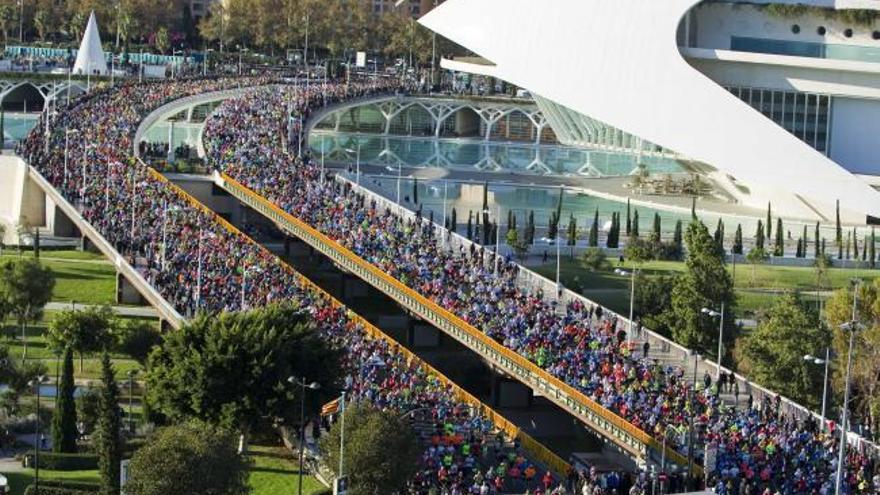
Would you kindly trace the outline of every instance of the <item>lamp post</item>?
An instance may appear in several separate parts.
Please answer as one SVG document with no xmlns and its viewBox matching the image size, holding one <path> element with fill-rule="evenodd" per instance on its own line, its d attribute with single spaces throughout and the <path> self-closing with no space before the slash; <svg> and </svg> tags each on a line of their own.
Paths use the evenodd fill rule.
<svg viewBox="0 0 880 495">
<path fill-rule="evenodd" d="M 302 495 L 302 483 L 304 464 L 305 425 L 305 399 L 306 389 L 313 390 L 319 390 L 321 385 L 316 382 L 307 383 L 305 378 L 298 379 L 292 376 L 288 378 L 288 382 L 301 388 L 300 413 L 299 466 L 298 495 Z"/>
<path fill-rule="evenodd" d="M 184 52 L 185 51 L 177 50 L 173 50 L 172 52 L 171 67 L 171 78 L 174 79 L 175 77 L 175 73 L 174 68 L 175 70 L 176 61 L 175 57 L 179 54 L 183 54 Z"/>
<path fill-rule="evenodd" d="M 850 334 L 849 339 L 846 376 L 845 381 L 845 390 L 840 427 L 840 435 L 838 461 L 835 485 L 835 495 L 841 495 L 843 492 L 843 487 L 846 456 L 846 448 L 848 425 L 848 407 L 850 391 L 850 385 L 854 339 L 856 332 L 861 328 L 861 324 L 857 319 L 857 301 L 858 291 L 860 284 L 860 280 L 853 280 L 853 297 L 852 320 L 841 325 L 840 328 Z"/>
<path fill-rule="evenodd" d="M 356 150 L 349 148 L 345 148 L 346 153 L 356 153 L 356 183 L 359 187 L 360 183 L 360 158 L 361 144 L 359 138 L 358 140 Z M 398 185 L 397 202 L 399 205 L 399 198 L 400 194 L 399 181 L 400 180 L 398 177 Z"/>
<path fill-rule="evenodd" d="M 69 152 L 69 145 L 70 135 L 79 133 L 79 130 L 75 129 L 69 129 L 69 128 L 65 130 L 65 137 L 64 160 L 64 181 L 63 183 L 65 188 L 67 187 L 69 174 L 68 170 Z"/>
<path fill-rule="evenodd" d="M 823 359 L 807 354 L 803 358 L 806 362 L 810 362 L 816 365 L 824 365 L 823 391 L 822 394 L 821 417 L 821 428 L 825 430 L 826 405 L 828 380 L 830 361 L 830 348 L 826 347 L 825 358 Z"/>
<path fill-rule="evenodd" d="M 244 311 L 245 305 L 246 283 L 247 277 L 250 272 L 261 273 L 262 271 L 259 267 L 253 266 L 244 270 L 242 276 L 241 295 L 240 310 Z"/>
<path fill-rule="evenodd" d="M 208 232 L 206 236 L 203 231 L 203 227 L 199 224 L 198 245 L 198 254 L 197 277 L 197 281 L 195 298 L 196 302 L 196 310 L 201 309 L 202 277 L 203 253 L 203 238 L 208 237 L 209 239 L 217 237 L 212 233 Z"/>
<path fill-rule="evenodd" d="M 134 434 L 135 430 L 133 420 L 133 378 L 138 372 L 137 370 L 133 369 L 127 372 L 129 380 L 129 412 L 128 416 L 129 422 L 129 429 L 130 433 Z"/>
<path fill-rule="evenodd" d="M 162 267 L 163 271 L 166 270 L 167 260 L 167 225 L 170 214 L 176 213 L 182 211 L 180 207 L 174 206 L 169 207 L 166 199 L 163 204 L 163 218 L 162 241 Z"/>
<path fill-rule="evenodd" d="M 631 279 L 631 286 L 629 306 L 629 318 L 627 330 L 627 344 L 631 343 L 632 339 L 633 329 L 634 305 L 634 293 L 636 269 L 628 271 L 618 268 L 613 271 L 619 275 L 624 277 L 629 276 Z"/>
<path fill-rule="evenodd" d="M 36 395 L 36 427 L 34 443 L 34 466 L 35 472 L 34 483 L 35 493 L 39 493 L 39 454 L 41 447 L 40 405 L 40 387 L 46 381 L 46 377 L 44 375 L 40 375 L 28 382 L 29 386 L 34 387 Z"/>
<path fill-rule="evenodd" d="M 725 303 L 723 301 L 721 304 L 720 312 L 718 312 L 708 308 L 702 308 L 701 312 L 712 317 L 719 317 L 719 328 L 718 347 L 717 360 L 716 383 L 718 382 L 721 372 L 721 365 L 723 345 L 723 332 Z"/>
</svg>

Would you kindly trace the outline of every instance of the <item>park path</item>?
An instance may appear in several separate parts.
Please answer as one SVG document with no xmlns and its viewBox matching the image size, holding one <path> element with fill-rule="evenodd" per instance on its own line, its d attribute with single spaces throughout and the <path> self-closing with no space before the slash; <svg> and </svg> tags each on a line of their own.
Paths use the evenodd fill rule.
<svg viewBox="0 0 880 495">
<path fill-rule="evenodd" d="M 119 316 L 147 318 L 158 318 L 158 313 L 155 308 L 148 306 L 110 306 L 114 313 Z M 97 307 L 102 307 L 99 305 L 92 305 L 68 302 L 51 302 L 46 304 L 45 309 L 56 311 L 76 309 L 83 309 Z"/>
</svg>

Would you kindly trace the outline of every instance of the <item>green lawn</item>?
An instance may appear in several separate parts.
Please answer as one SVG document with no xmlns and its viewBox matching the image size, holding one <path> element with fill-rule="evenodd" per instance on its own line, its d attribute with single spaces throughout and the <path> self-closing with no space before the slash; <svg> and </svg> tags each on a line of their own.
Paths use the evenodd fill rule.
<svg viewBox="0 0 880 495">
<path fill-rule="evenodd" d="M 281 447 L 251 446 L 250 450 L 253 463 L 250 474 L 249 479 L 253 495 L 273 495 L 283 493 L 296 493 L 299 478 L 298 473 L 298 464 L 291 452 Z M 303 480 L 303 493 L 309 495 L 316 495 L 325 492 L 326 488 L 312 476 L 305 476 Z"/>
<path fill-rule="evenodd" d="M 56 279 L 56 284 L 52 298 L 55 302 L 64 302 L 75 301 L 87 304 L 114 304 L 116 293 L 116 271 L 111 263 L 95 263 L 95 254 L 76 251 L 47 251 L 41 253 L 40 261 L 54 272 Z M 17 251 L 5 250 L 2 259 L 13 259 L 18 257 Z M 33 257 L 33 252 L 25 251 L 22 257 Z M 92 261 L 86 264 L 82 260 Z"/>
<path fill-rule="evenodd" d="M 816 271 L 811 267 L 797 267 L 785 266 L 737 264 L 735 268 L 735 285 L 738 298 L 738 316 L 742 317 L 751 316 L 755 311 L 768 307 L 778 295 L 779 291 L 798 289 L 805 292 L 814 291 L 816 286 Z M 627 314 L 629 308 L 630 278 L 617 275 L 611 270 L 591 272 L 581 267 L 577 260 L 563 258 L 561 265 L 561 276 L 563 284 L 568 288 L 583 287 L 585 296 L 602 304 L 619 313 Z M 834 289 L 846 286 L 853 277 L 870 279 L 880 276 L 880 270 L 832 268 L 828 270 L 823 286 Z M 684 262 L 667 261 L 653 261 L 644 264 L 641 269 L 648 275 L 670 274 L 685 271 Z M 533 269 L 551 280 L 555 278 L 556 266 L 554 261 Z M 728 272 L 734 273 L 734 266 L 728 263 Z M 625 269 L 631 269 L 633 265 L 627 262 Z"/>
<path fill-rule="evenodd" d="M 97 470 L 77 471 L 57 471 L 40 469 L 40 479 L 64 480 L 75 481 L 98 482 L 100 481 Z M 10 495 L 22 495 L 28 485 L 32 484 L 34 477 L 34 471 L 29 468 L 21 472 L 9 473 L 3 473 L 9 481 Z"/>
</svg>

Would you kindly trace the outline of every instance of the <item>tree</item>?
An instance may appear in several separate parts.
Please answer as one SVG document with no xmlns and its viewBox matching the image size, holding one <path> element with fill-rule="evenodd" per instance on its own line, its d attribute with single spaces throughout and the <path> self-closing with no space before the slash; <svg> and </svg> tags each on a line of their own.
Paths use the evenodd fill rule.
<svg viewBox="0 0 880 495">
<path fill-rule="evenodd" d="M 661 242 L 661 219 L 659 213 L 655 212 L 654 215 L 652 233 L 650 239 L 651 243 L 658 244 Z"/>
<path fill-rule="evenodd" d="M 513 228 L 507 232 L 507 243 L 515 252 L 518 257 L 522 260 L 524 260 L 527 254 L 529 249 L 529 245 L 525 243 L 522 239 L 519 239 L 519 234 L 517 229 Z"/>
<path fill-rule="evenodd" d="M 68 346 L 64 351 L 61 378 L 58 387 L 57 400 L 53 414 L 52 428 L 53 448 L 54 452 L 65 453 L 75 453 L 77 449 L 77 440 L 78 436 L 76 404 L 74 398 L 75 384 L 74 386 L 73 350 Z"/>
<path fill-rule="evenodd" d="M 853 243 L 853 250 L 854 254 L 853 259 L 858 260 L 859 258 L 858 232 L 857 231 L 856 227 L 853 227 L 852 235 Z"/>
<path fill-rule="evenodd" d="M 725 230 L 723 221 L 720 217 L 713 237 L 719 252 L 722 257 L 724 254 L 724 242 Z"/>
<path fill-rule="evenodd" d="M 852 378 L 853 422 L 857 424 L 875 424 L 880 418 L 880 278 L 874 278 L 873 282 L 864 282 L 860 284 L 856 295 L 856 318 L 864 327 L 856 332 L 853 349 Z M 839 404 L 842 399 L 850 336 L 849 331 L 842 330 L 839 326 L 853 319 L 853 286 L 843 289 L 838 289 L 826 302 L 824 314 L 833 333 L 833 347 L 835 355 L 834 376 L 835 389 Z"/>
<path fill-rule="evenodd" d="M 818 221 L 815 226 L 814 237 L 815 244 L 814 245 L 814 258 L 818 258 L 820 254 L 820 225 Z"/>
<path fill-rule="evenodd" d="M 588 245 L 591 247 L 597 247 L 598 245 L 599 218 L 598 208 L 596 208 L 594 215 L 593 221 L 590 228 Z"/>
<path fill-rule="evenodd" d="M 742 225 L 738 224 L 736 229 L 735 234 L 734 242 L 732 248 L 732 253 L 739 255 L 743 255 L 743 248 Z"/>
<path fill-rule="evenodd" d="M 631 237 L 624 250 L 624 256 L 627 260 L 639 265 L 656 258 L 655 247 L 658 247 L 649 241 L 634 237 Z"/>
<path fill-rule="evenodd" d="M 675 251 L 677 254 L 677 259 L 680 259 L 683 254 L 683 225 L 680 219 L 676 223 L 673 238 L 673 243 Z"/>
<path fill-rule="evenodd" d="M 530 210 L 528 218 L 524 235 L 524 240 L 527 245 L 531 246 L 534 242 L 535 228 L 534 215 L 534 211 Z"/>
<path fill-rule="evenodd" d="M 317 411 L 322 401 L 333 397 L 341 372 L 339 364 L 340 351 L 330 348 L 326 340 L 320 337 L 309 314 L 294 306 L 275 305 L 245 313 L 223 313 L 219 315 L 202 315 L 177 331 L 166 334 L 163 344 L 150 354 L 147 374 L 148 400 L 153 409 L 175 422 L 191 417 L 236 429 L 241 433 L 245 445 L 249 433 L 259 426 L 280 422 L 287 425 L 298 425 L 300 390 L 287 382 L 289 377 L 305 377 L 322 385 L 320 392 L 307 394 L 306 400 L 310 410 Z"/>
<path fill-rule="evenodd" d="M 732 280 L 724 265 L 723 260 L 717 251 L 717 247 L 704 224 L 697 219 L 689 224 L 685 234 L 688 255 L 685 262 L 687 270 L 677 278 L 671 294 L 671 303 L 663 316 L 676 342 L 687 347 L 706 352 L 717 346 L 717 323 L 701 314 L 702 307 L 716 308 L 723 303 L 728 314 L 735 314 L 735 301 Z M 725 338 L 731 341 L 737 336 L 733 318 L 725 318 Z"/>
<path fill-rule="evenodd" d="M 380 495 L 402 491 L 408 482 L 418 469 L 418 463 L 422 450 L 418 437 L 408 422 L 393 411 L 380 411 L 365 405 L 346 406 L 344 414 L 345 430 L 345 440 L 343 448 L 345 463 L 345 472 L 350 481 L 350 493 L 358 495 Z M 340 424 L 338 420 L 326 435 L 322 436 L 319 445 L 322 456 L 327 466 L 334 471 L 338 469 L 340 438 Z"/>
<path fill-rule="evenodd" d="M 815 408 L 819 405 L 822 387 L 823 369 L 803 360 L 803 356 L 808 354 L 821 355 L 830 343 L 830 332 L 820 323 L 817 313 L 807 305 L 797 293 L 789 293 L 778 298 L 754 331 L 746 337 L 743 352 L 751 377 L 760 384 L 793 399 L 797 402 Z"/>
<path fill-rule="evenodd" d="M 581 265 L 587 270 L 592 272 L 604 270 L 609 268 L 610 264 L 604 252 L 601 249 L 592 247 L 585 250 L 581 257 Z"/>
<path fill-rule="evenodd" d="M 772 218 L 771 205 L 768 201 L 768 205 L 767 209 L 765 226 L 766 232 L 765 234 L 768 241 L 772 238 Z"/>
<path fill-rule="evenodd" d="M 552 240 L 557 240 L 559 222 L 561 217 L 563 198 L 564 191 L 560 187 L 559 194 L 557 204 L 555 211 L 552 211 L 549 219 L 548 228 L 548 238 Z"/>
<path fill-rule="evenodd" d="M 625 233 L 628 238 L 632 235 L 632 226 L 631 207 L 630 200 L 631 199 L 627 198 L 626 219 L 626 228 Z"/>
<path fill-rule="evenodd" d="M 51 18 L 51 14 L 47 10 L 40 8 L 42 9 L 38 9 L 34 16 L 34 25 L 37 31 L 39 37 L 41 41 L 45 41 L 50 28 Z"/>
<path fill-rule="evenodd" d="M 43 308 L 49 300 L 55 285 L 54 275 L 50 269 L 31 259 L 21 259 L 3 262 L 0 266 L 0 290 L 21 328 L 23 341 L 23 359 L 27 358 L 27 341 L 26 330 L 27 324 L 40 318 Z"/>
<path fill-rule="evenodd" d="M 755 248 L 762 249 L 763 251 L 764 245 L 764 231 L 762 221 L 758 220 L 756 233 L 755 240 Z"/>
<path fill-rule="evenodd" d="M 805 223 L 803 227 L 802 242 L 801 257 L 806 258 L 807 245 L 808 241 L 808 236 L 807 227 Z"/>
<path fill-rule="evenodd" d="M 752 266 L 752 285 L 755 286 L 757 279 L 757 266 L 766 263 L 769 258 L 768 254 L 763 248 L 755 247 L 748 252 L 746 259 Z"/>
<path fill-rule="evenodd" d="M 469 210 L 467 225 L 466 229 L 467 239 L 469 240 L 473 240 L 473 212 Z"/>
<path fill-rule="evenodd" d="M 874 227 L 872 227 L 870 239 L 870 242 L 868 246 L 868 253 L 869 251 L 868 257 L 870 264 L 871 268 L 876 268 L 876 262 L 877 258 L 876 257 L 875 246 L 876 242 L 875 231 Z"/>
<path fill-rule="evenodd" d="M 577 241 L 577 227 L 575 218 L 573 214 L 571 214 L 568 226 L 567 237 L 567 246 L 575 246 Z"/>
<path fill-rule="evenodd" d="M 669 329 L 661 315 L 671 304 L 671 296 L 676 277 L 667 275 L 653 276 L 647 276 L 641 271 L 636 274 L 634 305 L 635 309 L 645 326 L 665 335 L 669 335 Z"/>
<path fill-rule="evenodd" d="M 619 212 L 613 212 L 612 215 L 611 226 L 608 235 L 606 239 L 606 247 L 611 248 L 617 248 L 619 245 L 620 219 L 619 216 L 620 216 Z"/>
<path fill-rule="evenodd" d="M 107 495 L 118 495 L 120 479 L 121 443 L 120 437 L 121 425 L 121 411 L 119 407 L 119 393 L 113 367 L 110 360 L 109 354 L 105 351 L 102 356 L 102 386 L 99 404 L 99 415 L 96 429 L 95 448 L 98 455 L 100 475 L 103 493 Z"/>
<path fill-rule="evenodd" d="M 776 236 L 774 250 L 774 256 L 784 256 L 784 234 L 783 229 L 782 218 L 778 216 L 777 221 L 776 232 Z"/>
<path fill-rule="evenodd" d="M 843 259 L 843 254 L 842 250 L 843 246 L 842 241 L 842 229 L 840 217 L 840 204 L 838 199 L 836 202 L 836 234 L 835 241 L 837 245 L 838 249 L 838 259 Z"/>
<path fill-rule="evenodd" d="M 132 457 L 130 468 L 131 477 L 125 487 L 126 493 L 132 495 L 164 495 L 172 493 L 184 493 L 194 495 L 247 495 L 251 490 L 248 481 L 250 462 L 236 452 L 234 432 L 203 422 L 189 421 L 181 424 L 160 429 Z"/>
<path fill-rule="evenodd" d="M 80 370 L 83 371 L 84 354 L 96 352 L 106 349 L 112 342 L 111 328 L 113 320 L 112 311 L 108 306 L 102 307 L 90 307 L 80 310 L 68 310 L 59 312 L 50 323 L 46 337 L 50 347 L 57 351 L 69 348 L 80 354 Z"/>
<path fill-rule="evenodd" d="M 449 228 L 450 232 L 455 233 L 457 233 L 457 212 L 455 208 L 454 207 L 452 208 L 450 224 L 448 228 Z"/>
<path fill-rule="evenodd" d="M 631 230 L 629 234 L 630 239 L 634 238 L 638 238 L 640 234 L 639 231 L 639 214 L 637 209 L 634 209 L 632 221 Z"/>
<path fill-rule="evenodd" d="M 114 344 L 115 350 L 129 356 L 145 367 L 150 352 L 162 343 L 162 338 L 160 333 L 154 324 L 150 322 L 141 320 L 124 320 L 114 325 Z"/>
<path fill-rule="evenodd" d="M 156 33 L 155 40 L 155 46 L 159 53 L 163 54 L 167 53 L 171 46 L 171 42 L 169 32 L 165 27 L 161 27 Z"/>
</svg>

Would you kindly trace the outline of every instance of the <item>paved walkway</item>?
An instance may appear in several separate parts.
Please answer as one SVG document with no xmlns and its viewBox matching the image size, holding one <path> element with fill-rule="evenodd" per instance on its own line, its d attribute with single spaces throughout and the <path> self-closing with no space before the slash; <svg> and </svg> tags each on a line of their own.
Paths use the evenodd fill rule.
<svg viewBox="0 0 880 495">
<path fill-rule="evenodd" d="M 110 306 L 116 315 L 120 316 L 149 318 L 158 318 L 159 315 L 155 308 L 148 306 Z M 57 311 L 75 309 L 82 309 L 94 307 L 101 307 L 96 305 L 88 305 L 79 303 L 51 302 L 46 305 L 45 309 Z"/>
</svg>

